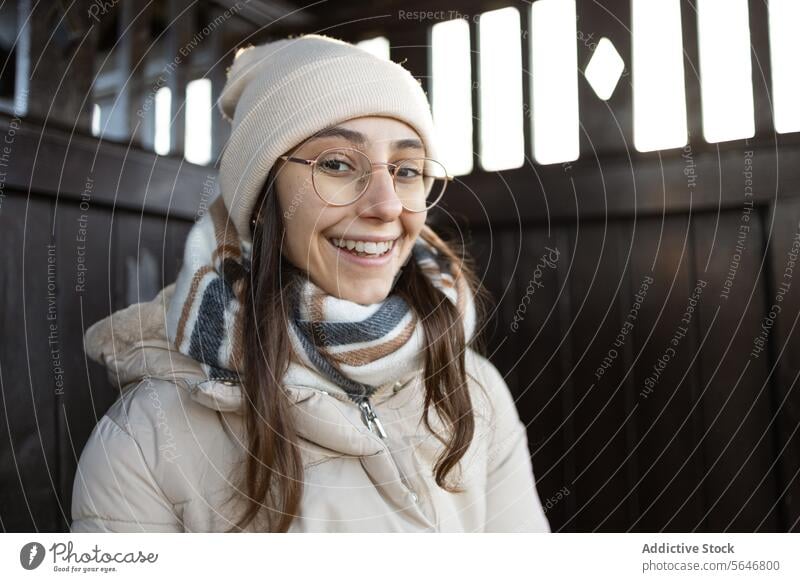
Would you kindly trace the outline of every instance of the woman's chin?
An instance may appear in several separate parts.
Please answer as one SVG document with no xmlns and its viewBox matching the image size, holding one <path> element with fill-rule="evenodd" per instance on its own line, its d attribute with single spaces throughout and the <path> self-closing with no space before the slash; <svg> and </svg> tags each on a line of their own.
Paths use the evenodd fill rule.
<svg viewBox="0 0 800 582">
<path fill-rule="evenodd" d="M 383 301 L 387 296 L 389 292 L 389 285 L 381 282 L 377 282 L 354 284 L 348 281 L 346 285 L 342 284 L 335 288 L 335 295 L 340 298 L 363 305 L 369 305 Z"/>
</svg>

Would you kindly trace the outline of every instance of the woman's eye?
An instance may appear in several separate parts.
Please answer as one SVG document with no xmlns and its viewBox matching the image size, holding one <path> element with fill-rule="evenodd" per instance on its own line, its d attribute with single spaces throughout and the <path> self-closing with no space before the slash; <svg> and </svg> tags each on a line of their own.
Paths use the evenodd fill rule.
<svg viewBox="0 0 800 582">
<path fill-rule="evenodd" d="M 414 168 L 408 167 L 400 167 L 397 172 L 397 176 L 403 179 L 414 179 L 419 177 L 422 175 L 421 172 Z"/>
<path fill-rule="evenodd" d="M 353 169 L 346 161 L 333 159 L 329 159 L 324 161 L 320 164 L 325 170 L 335 172 L 344 172 L 349 171 Z"/>
</svg>

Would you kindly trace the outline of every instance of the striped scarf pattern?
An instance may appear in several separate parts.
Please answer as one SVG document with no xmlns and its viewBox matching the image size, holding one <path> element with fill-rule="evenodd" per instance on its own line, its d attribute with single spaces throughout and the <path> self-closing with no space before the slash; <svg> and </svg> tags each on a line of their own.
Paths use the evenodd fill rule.
<svg viewBox="0 0 800 582">
<path fill-rule="evenodd" d="M 365 305 L 327 294 L 306 276 L 299 279 L 289 286 L 290 327 L 289 332 L 293 350 L 292 359 L 320 373 L 340 387 L 355 401 L 368 397 L 381 386 L 423 369 L 424 331 L 415 311 L 397 294 L 390 294 L 381 302 Z M 207 212 L 192 228 L 187 238 L 183 265 L 178 275 L 173 296 L 167 310 L 167 335 L 176 349 L 201 363 L 205 374 L 211 379 L 239 383 L 244 376 L 242 338 L 242 308 L 247 277 L 250 271 L 251 244 L 238 238 L 221 197 L 217 197 Z M 436 288 L 442 292 L 442 300 L 450 300 L 460 312 L 466 342 L 472 338 L 476 322 L 474 302 L 471 291 L 458 266 L 439 250 L 445 243 L 426 225 L 413 248 L 411 258 Z"/>
</svg>

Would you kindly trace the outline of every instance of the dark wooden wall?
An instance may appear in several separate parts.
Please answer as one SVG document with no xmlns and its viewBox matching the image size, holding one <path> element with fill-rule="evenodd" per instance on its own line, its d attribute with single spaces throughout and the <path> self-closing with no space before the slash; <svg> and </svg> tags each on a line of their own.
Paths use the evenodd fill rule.
<svg viewBox="0 0 800 582">
<path fill-rule="evenodd" d="M 599 100 L 581 74 L 579 82 L 582 157 L 573 163 L 539 167 L 529 157 L 522 168 L 493 174 L 477 169 L 448 193 L 437 221 L 457 237 L 465 237 L 498 304 L 485 331 L 493 360 L 506 377 L 529 429 L 530 448 L 541 497 L 554 531 L 798 531 L 800 527 L 800 395 L 797 388 L 800 354 L 795 326 L 800 312 L 800 290 L 796 282 L 777 300 L 792 246 L 800 232 L 800 135 L 775 135 L 769 106 L 770 74 L 766 4 L 750 2 L 756 132 L 754 139 L 711 145 L 702 140 L 695 13 L 691 2 L 682 3 L 689 143 L 685 148 L 642 154 L 632 148 L 632 88 L 627 74 L 607 103 Z M 392 41 L 392 60 L 403 61 L 430 91 L 427 29 L 396 18 L 405 3 L 388 1 L 366 25 L 356 19 L 366 11 L 355 7 L 331 21 L 331 32 L 353 41 L 382 33 Z M 628 66 L 631 62 L 630 15 L 627 0 L 578 0 L 579 28 L 585 37 L 610 38 Z M 527 20 L 528 2 L 489 2 L 461 1 L 457 11 L 473 16 L 492 9 L 515 5 L 521 12 L 523 47 L 523 110 L 530 111 Z M 782 309 L 771 322 L 763 352 L 751 356 L 765 319 L 776 304 Z M 587 65 L 593 48 L 579 41 L 579 69 Z M 682 322 L 699 281 L 702 285 L 687 326 Z M 744 169 L 752 169 L 753 196 L 745 197 Z M 551 269 L 539 260 L 556 249 L 559 259 Z M 424 10 L 453 10 L 446 2 L 432 1 Z M 470 18 L 473 52 L 479 26 Z M 667 353 L 672 359 L 657 372 L 653 369 Z M 476 118 L 474 151 L 480 151 Z M 628 317 L 635 304 L 640 306 L 633 321 Z M 478 111 L 477 89 L 473 97 L 473 112 Z M 530 143 L 530 127 L 525 123 L 526 145 Z M 473 53 L 473 79 L 479 58 Z M 651 280 L 642 300 L 642 284 Z"/>
<path fill-rule="evenodd" d="M 687 148 L 642 155 L 631 148 L 631 79 L 625 77 L 608 103 L 599 100 L 580 77 L 581 157 L 578 162 L 548 167 L 526 166 L 499 176 L 478 172 L 463 179 L 463 190 L 447 200 L 470 232 L 489 287 L 500 301 L 489 333 L 495 362 L 506 375 L 526 422 L 540 493 L 555 531 L 797 531 L 800 526 L 800 441 L 799 348 L 795 328 L 800 310 L 800 289 L 795 281 L 781 301 L 776 300 L 800 226 L 800 142 L 797 135 L 774 135 L 768 101 L 769 59 L 766 41 L 766 6 L 751 1 L 754 71 L 757 136 L 750 140 L 710 146 L 702 141 L 694 14 L 689 3 L 682 5 L 690 140 Z M 578 2 L 579 22 L 598 38 L 608 36 L 630 64 L 628 2 Z M 781 306 L 762 353 L 750 355 L 773 305 Z M 547 246 L 559 250 L 557 267 L 535 269 Z M 705 282 L 688 326 L 681 323 L 698 282 Z M 752 163 L 754 193 L 751 200 L 744 195 L 746 155 Z M 670 346 L 676 350 L 653 386 L 647 382 Z M 579 42 L 579 67 L 587 64 L 591 50 Z M 645 298 L 636 304 L 636 295 L 651 278 Z M 635 320 L 628 317 L 634 305 L 642 305 Z M 517 332 L 511 326 L 523 313 Z"/>
<path fill-rule="evenodd" d="M 105 369 L 84 357 L 82 332 L 97 320 L 134 302 L 147 300 L 176 276 L 187 232 L 208 175 L 213 181 L 216 172 L 170 159 L 81 136 L 74 136 L 24 123 L 14 133 L 12 164 L 7 174 L 0 212 L 0 248 L 2 252 L 0 326 L 0 414 L 5 428 L 0 433 L 0 524 L 4 531 L 68 531 L 72 485 L 79 456 L 93 426 L 119 395 L 106 378 Z M 10 118 L 1 118 L 0 136 L 10 135 Z M 79 265 L 85 256 L 85 272 Z"/>
<path fill-rule="evenodd" d="M 751 140 L 714 145 L 702 141 L 694 14 L 689 2 L 682 4 L 690 142 L 687 148 L 642 155 L 631 148 L 631 78 L 625 77 L 609 102 L 599 101 L 581 75 L 582 158 L 570 164 L 541 167 L 528 160 L 523 168 L 497 173 L 475 171 L 448 191 L 442 210 L 431 217 L 442 229 L 464 236 L 497 303 L 484 332 L 494 364 L 505 374 L 526 424 L 539 492 L 554 531 L 800 531 L 800 399 L 798 395 L 800 284 L 795 280 L 780 302 L 776 300 L 800 222 L 800 135 L 774 135 L 767 96 L 769 72 L 765 5 L 751 0 L 753 44 L 757 136 Z M 29 124 L 17 133 L 13 160 L 0 210 L 0 248 L 3 254 L 0 360 L 0 414 L 8 428 L 0 432 L 0 525 L 4 531 L 64 531 L 68 525 L 70 490 L 77 457 L 96 420 L 116 397 L 100 367 L 86 361 L 80 345 L 84 328 L 111 311 L 150 297 L 173 278 L 204 180 L 216 172 L 130 148 Z M 352 42 L 380 34 L 391 38 L 393 60 L 403 62 L 428 88 L 428 27 L 396 18 L 398 9 L 413 10 L 408 4 L 390 0 L 376 6 L 341 2 L 334 13 L 325 4 L 307 9 L 318 25 L 289 32 L 320 31 Z M 609 37 L 630 65 L 628 2 L 578 0 L 583 33 Z M 55 389 L 48 339 L 48 244 L 55 245 L 56 321 L 65 382 L 62 394 Z M 83 293 L 75 293 L 78 222 L 87 175 L 95 178 L 88 214 L 87 285 Z M 456 10 L 469 15 L 513 4 L 526 16 L 527 2 L 433 1 L 418 8 Z M 774 304 L 782 306 L 757 357 L 751 353 Z M 744 192 L 745 152 L 751 152 L 754 190 L 751 210 Z M 687 325 L 682 321 L 699 280 L 704 283 Z M 654 368 L 672 345 L 674 352 L 653 385 Z M 288 31 L 270 27 L 247 41 L 256 42 Z M 587 63 L 591 50 L 579 42 L 579 67 Z M 691 188 L 685 171 L 691 163 L 697 180 Z M 8 132 L 9 119 L 3 120 L 0 136 Z M 652 280 L 642 297 L 642 283 Z"/>
<path fill-rule="evenodd" d="M 148 300 L 176 278 L 187 234 L 206 191 L 214 188 L 217 171 L 183 161 L 183 92 L 189 80 L 202 76 L 210 78 L 218 95 L 235 43 L 248 35 L 265 15 L 240 4 L 235 17 L 224 19 L 189 55 L 185 50 L 196 31 L 221 15 L 226 6 L 193 0 L 170 0 L 146 3 L 77 1 L 71 4 L 18 2 L 16 7 L 26 25 L 18 31 L 19 46 L 30 46 L 30 53 L 18 55 L 17 92 L 27 106 L 23 113 L 0 101 L 0 163 L 0 298 L 0 416 L 5 427 L 0 432 L 0 531 L 69 531 L 72 486 L 78 458 L 94 425 L 118 396 L 101 366 L 85 358 L 82 334 L 92 323 L 134 302 Z M 142 130 L 149 120 L 136 113 L 148 100 L 152 114 L 153 92 L 165 82 L 173 90 L 170 156 L 152 154 L 152 136 Z M 92 105 L 97 101 L 117 111 L 108 123 L 104 113 L 102 140 L 90 135 Z M 212 127 L 212 149 L 217 156 L 228 133 L 229 123 L 215 112 Z M 158 10 L 170 25 L 164 32 L 152 24 Z M 178 54 L 183 59 L 173 75 L 163 68 Z"/>
</svg>

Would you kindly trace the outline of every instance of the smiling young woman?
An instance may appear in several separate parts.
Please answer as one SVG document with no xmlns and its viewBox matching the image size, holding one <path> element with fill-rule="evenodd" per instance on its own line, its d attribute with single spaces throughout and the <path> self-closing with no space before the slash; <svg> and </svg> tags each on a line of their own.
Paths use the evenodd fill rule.
<svg viewBox="0 0 800 582">
<path fill-rule="evenodd" d="M 445 242 L 426 224 L 427 211 L 441 199 L 451 178 L 438 160 L 428 101 L 418 82 L 399 65 L 332 38 L 310 34 L 238 52 L 219 105 L 234 127 L 220 166 L 220 195 L 188 235 L 183 266 L 176 280 L 151 301 L 133 305 L 94 325 L 86 333 L 87 354 L 112 369 L 123 394 L 96 426 L 81 456 L 72 499 L 73 531 L 550 531 L 534 483 L 525 429 L 503 377 L 474 345 L 484 316 L 486 296 L 461 246 Z"/>
</svg>

